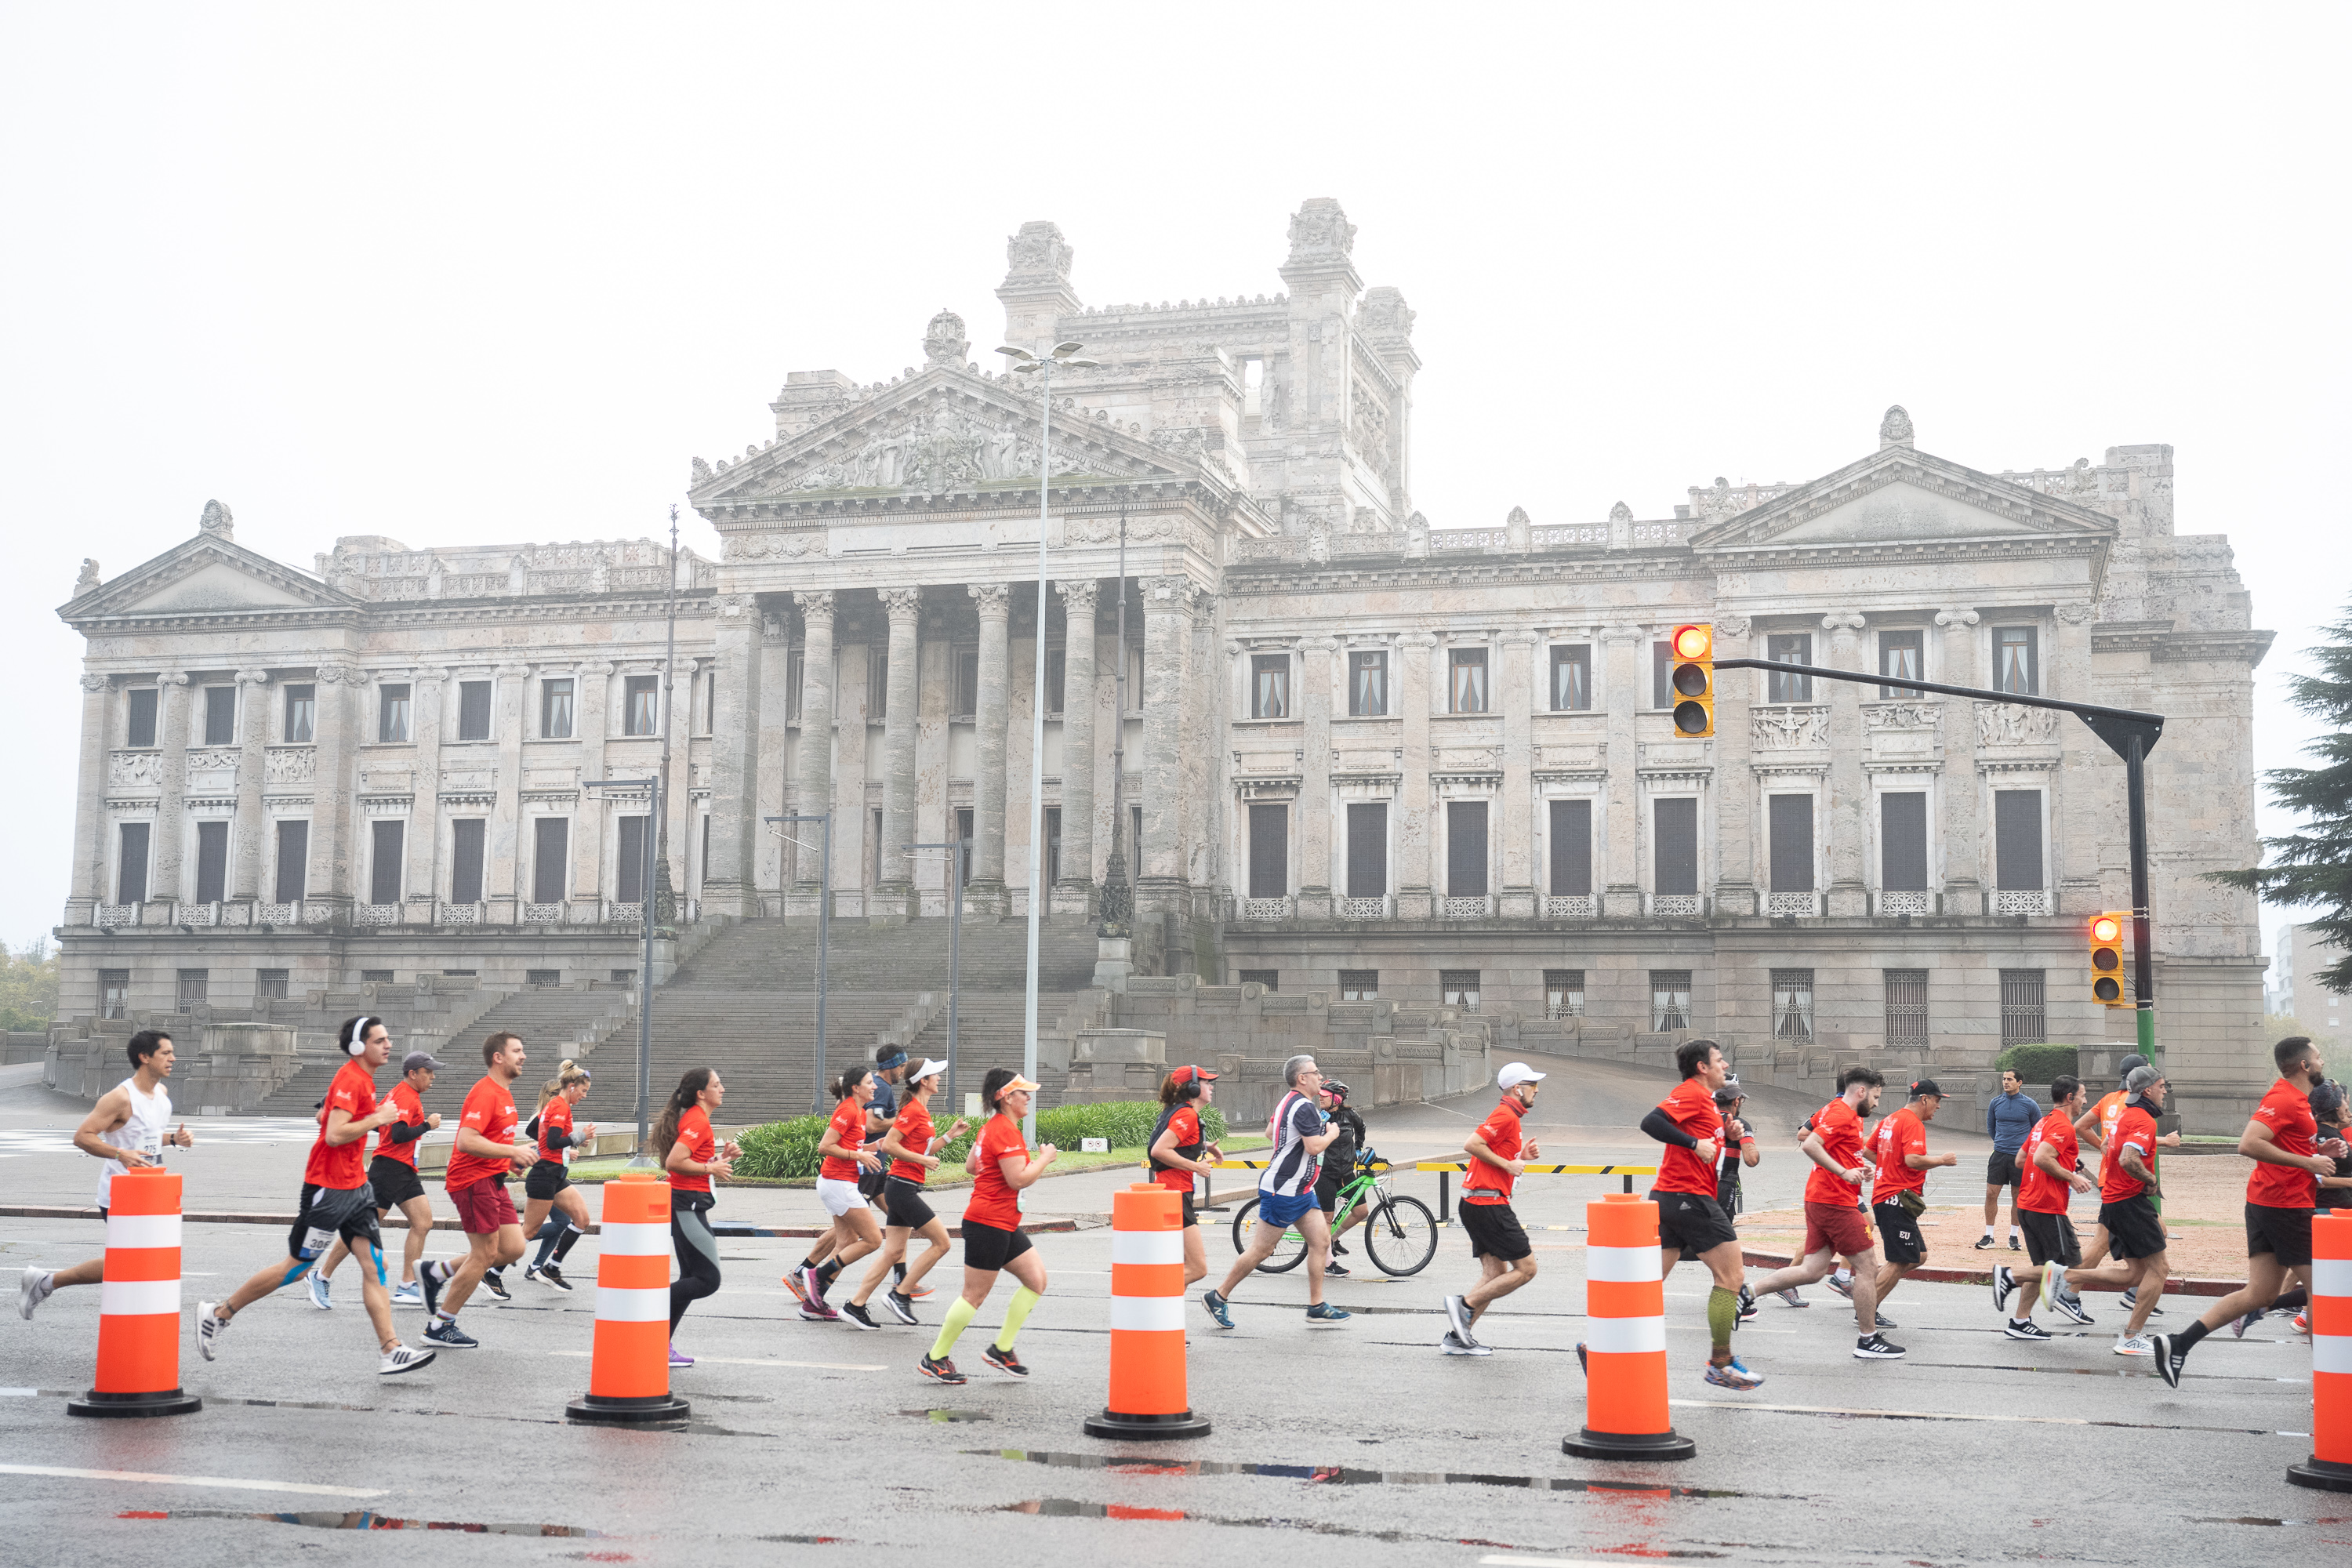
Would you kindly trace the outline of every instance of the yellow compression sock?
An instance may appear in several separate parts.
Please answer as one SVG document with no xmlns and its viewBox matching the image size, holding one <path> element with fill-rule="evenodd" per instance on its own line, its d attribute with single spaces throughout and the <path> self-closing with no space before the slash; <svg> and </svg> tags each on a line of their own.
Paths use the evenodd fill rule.
<svg viewBox="0 0 2352 1568">
<path fill-rule="evenodd" d="M 932 1360 L 945 1360 L 961 1334 L 976 1316 L 977 1309 L 971 1303 L 960 1297 L 950 1307 L 929 1353 Z"/>
<path fill-rule="evenodd" d="M 1037 1293 L 1024 1286 L 1017 1290 L 1008 1306 L 1003 1327 L 993 1343 L 997 1349 L 1008 1352 L 1012 1350 L 1015 1337 L 1034 1306 L 1043 1298 Z"/>
</svg>

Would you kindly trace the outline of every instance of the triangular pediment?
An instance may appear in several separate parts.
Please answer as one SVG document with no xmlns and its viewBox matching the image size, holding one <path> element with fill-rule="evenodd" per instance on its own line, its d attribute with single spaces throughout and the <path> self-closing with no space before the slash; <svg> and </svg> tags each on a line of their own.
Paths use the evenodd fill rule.
<svg viewBox="0 0 2352 1568">
<path fill-rule="evenodd" d="M 75 598 L 58 611 L 61 616 L 72 624 L 118 617 L 288 612 L 349 608 L 356 602 L 307 575 L 226 540 L 201 534 Z"/>
<path fill-rule="evenodd" d="M 1034 486 L 1039 469 L 1039 409 L 1034 396 L 1021 397 L 998 380 L 944 366 L 931 369 L 866 398 L 816 426 L 713 468 L 697 458 L 690 497 L 697 509 L 848 497 L 948 493 Z M 1199 430 L 1140 434 L 1086 409 L 1065 413 L 1058 399 L 1051 441 L 1054 479 L 1143 479 L 1190 477 L 1205 445 Z"/>
<path fill-rule="evenodd" d="M 1950 543 L 2074 535 L 2092 542 L 2114 537 L 2117 523 L 2107 515 L 1906 447 L 1894 446 L 1819 479 L 1785 491 L 1768 502 L 1707 525 L 1693 534 L 1690 544 L 1697 550 Z"/>
</svg>

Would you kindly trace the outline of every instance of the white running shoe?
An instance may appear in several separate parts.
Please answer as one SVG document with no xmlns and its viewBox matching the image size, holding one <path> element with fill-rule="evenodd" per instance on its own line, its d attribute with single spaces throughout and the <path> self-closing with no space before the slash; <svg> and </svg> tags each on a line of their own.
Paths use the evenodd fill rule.
<svg viewBox="0 0 2352 1568">
<path fill-rule="evenodd" d="M 415 1371 L 433 1362 L 437 1352 L 429 1348 L 422 1349 L 397 1345 L 381 1354 L 379 1375 L 390 1376 Z"/>
<path fill-rule="evenodd" d="M 204 1360 L 210 1363 L 216 1358 L 218 1342 L 230 1323 L 217 1317 L 213 1301 L 200 1301 L 198 1308 L 197 1338 L 199 1351 Z"/>
<path fill-rule="evenodd" d="M 1477 1343 L 1472 1330 L 1471 1314 L 1464 1296 L 1449 1295 L 1444 1299 L 1444 1312 L 1450 1325 L 1450 1333 L 1466 1347 Z"/>
<path fill-rule="evenodd" d="M 27 1267 L 20 1276 L 19 1304 L 20 1316 L 26 1321 L 31 1321 L 37 1307 L 54 1292 L 54 1272 Z"/>
<path fill-rule="evenodd" d="M 311 1304 L 318 1310 L 331 1310 L 334 1306 L 331 1297 L 331 1281 L 314 1268 L 308 1276 L 308 1294 Z"/>
<path fill-rule="evenodd" d="M 411 1281 L 395 1287 L 391 1293 L 391 1304 L 395 1307 L 423 1307 L 425 1303 L 421 1291 L 416 1282 Z"/>
<path fill-rule="evenodd" d="M 1450 1329 L 1441 1339 L 1440 1347 L 1443 1353 L 1451 1356 L 1483 1356 L 1491 1355 L 1491 1348 L 1477 1344 L 1465 1344 Z"/>
<path fill-rule="evenodd" d="M 2154 1348 L 2147 1337 L 2143 1335 L 2119 1337 L 2114 1347 L 2114 1353 L 2125 1356 L 2151 1356 L 2154 1352 Z"/>
</svg>

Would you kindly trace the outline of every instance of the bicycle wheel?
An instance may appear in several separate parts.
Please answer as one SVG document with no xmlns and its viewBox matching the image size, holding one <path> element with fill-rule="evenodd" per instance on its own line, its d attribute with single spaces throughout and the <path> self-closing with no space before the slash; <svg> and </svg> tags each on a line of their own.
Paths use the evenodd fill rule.
<svg viewBox="0 0 2352 1568">
<path fill-rule="evenodd" d="M 1439 1234 L 1433 1215 L 1424 1203 L 1409 1196 L 1391 1196 L 1379 1204 L 1362 1226 L 1363 1244 L 1373 1263 L 1387 1275 L 1402 1278 L 1418 1273 L 1434 1258 Z"/>
<path fill-rule="evenodd" d="M 1272 1253 L 1257 1266 L 1256 1272 L 1281 1273 L 1296 1268 L 1306 1257 L 1305 1237 L 1295 1227 L 1290 1227 L 1276 1245 Z M 1233 1244 L 1237 1256 L 1248 1250 L 1257 1225 L 1258 1199 L 1254 1198 L 1244 1204 L 1232 1223 Z"/>
</svg>

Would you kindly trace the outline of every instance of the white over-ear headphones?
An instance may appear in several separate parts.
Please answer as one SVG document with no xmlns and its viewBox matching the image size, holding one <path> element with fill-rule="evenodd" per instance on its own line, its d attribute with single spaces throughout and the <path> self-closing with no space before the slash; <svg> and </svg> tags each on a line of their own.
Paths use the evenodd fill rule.
<svg viewBox="0 0 2352 1568">
<path fill-rule="evenodd" d="M 354 1021 L 351 1037 L 346 1047 L 348 1054 L 354 1058 L 362 1057 L 366 1049 L 365 1038 L 371 1028 L 382 1023 L 381 1019 L 367 1016 L 362 1016 Z"/>
</svg>

